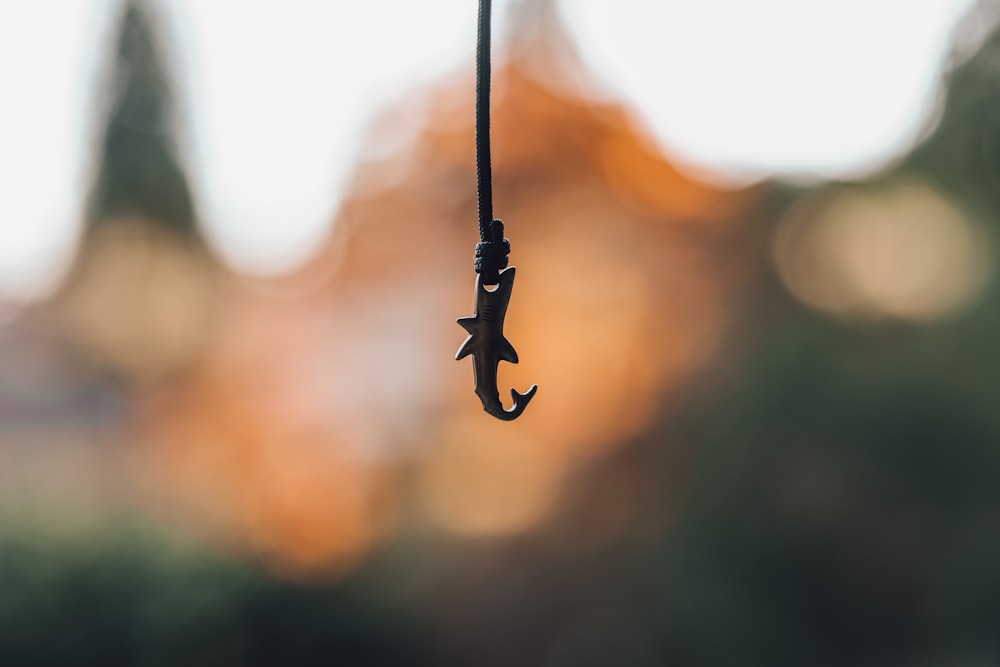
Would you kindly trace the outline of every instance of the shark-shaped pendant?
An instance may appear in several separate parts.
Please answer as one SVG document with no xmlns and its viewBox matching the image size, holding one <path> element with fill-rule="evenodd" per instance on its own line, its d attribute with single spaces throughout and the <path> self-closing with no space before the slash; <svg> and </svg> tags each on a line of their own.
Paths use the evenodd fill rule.
<svg viewBox="0 0 1000 667">
<path fill-rule="evenodd" d="M 510 421 L 520 416 L 536 392 L 538 385 L 533 385 L 526 393 L 520 394 L 514 389 L 510 389 L 514 404 L 510 410 L 505 410 L 501 403 L 497 386 L 497 370 L 500 359 L 516 365 L 518 358 L 515 349 L 503 335 L 503 326 L 515 276 L 515 268 L 511 267 L 500 272 L 498 286 L 491 291 L 486 289 L 482 282 L 482 275 L 477 275 L 475 288 L 476 296 L 476 311 L 474 316 L 460 318 L 456 321 L 470 334 L 458 350 L 456 360 L 471 354 L 473 358 L 475 379 L 475 392 L 481 400 L 485 411 L 501 420 Z"/>
</svg>

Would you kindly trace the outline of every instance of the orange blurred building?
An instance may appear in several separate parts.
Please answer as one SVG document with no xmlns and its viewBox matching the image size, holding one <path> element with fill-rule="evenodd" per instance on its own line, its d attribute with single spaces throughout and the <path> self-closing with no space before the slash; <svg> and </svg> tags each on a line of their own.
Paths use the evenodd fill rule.
<svg viewBox="0 0 1000 667">
<path fill-rule="evenodd" d="M 667 393 L 682 386 L 712 354 L 724 330 L 727 293 L 739 269 L 721 259 L 736 222 L 754 203 L 753 191 L 729 191 L 700 181 L 673 165 L 629 110 L 608 97 L 586 72 L 550 3 L 523 3 L 494 77 L 494 192 L 496 213 L 505 220 L 519 274 L 506 325 L 522 363 L 500 366 L 501 389 L 539 384 L 537 399 L 516 423 L 500 423 L 484 414 L 473 392 L 470 364 L 451 360 L 464 335 L 454 320 L 472 311 L 472 252 L 477 239 L 472 79 L 468 69 L 386 113 L 373 132 L 398 133 L 408 109 L 426 105 L 427 121 L 409 136 L 394 136 L 395 153 L 361 161 L 326 248 L 296 274 L 270 283 L 231 282 L 220 300 L 219 326 L 197 370 L 146 395 L 142 428 L 154 445 L 149 464 L 163 498 L 178 513 L 250 546 L 277 567 L 299 571 L 336 569 L 354 562 L 401 522 L 429 522 L 448 531 L 471 536 L 507 535 L 534 527 L 551 511 L 567 472 L 638 433 L 664 410 Z"/>
</svg>

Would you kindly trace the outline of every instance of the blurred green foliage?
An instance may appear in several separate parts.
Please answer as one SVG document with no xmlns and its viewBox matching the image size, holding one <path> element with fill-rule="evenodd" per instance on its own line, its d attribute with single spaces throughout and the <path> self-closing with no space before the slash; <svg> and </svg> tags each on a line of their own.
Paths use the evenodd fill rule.
<svg viewBox="0 0 1000 667">
<path fill-rule="evenodd" d="M 417 624 L 396 607 L 380 603 L 367 593 L 362 576 L 345 585 L 301 585 L 279 581 L 251 564 L 212 553 L 154 531 L 149 525 L 126 521 L 81 524 L 71 530 L 53 528 L 53 522 L 38 518 L 31 522 L 4 523 L 0 532 L 0 665 L 22 666 L 37 665 L 144 665 L 400 665 L 419 660 Z"/>
<path fill-rule="evenodd" d="M 657 550 L 665 576 L 661 588 L 672 614 L 666 628 L 672 643 L 701 664 L 994 664 L 1000 657 L 1000 521 L 1000 384 L 976 386 L 995 370 L 997 354 L 960 343 L 970 331 L 967 323 L 924 330 L 857 331 L 799 311 L 781 315 L 741 366 L 726 370 L 733 375 L 722 390 L 690 415 L 674 434 L 692 442 L 691 496 L 679 523 Z M 987 366 L 976 371 L 977 357 Z"/>
</svg>

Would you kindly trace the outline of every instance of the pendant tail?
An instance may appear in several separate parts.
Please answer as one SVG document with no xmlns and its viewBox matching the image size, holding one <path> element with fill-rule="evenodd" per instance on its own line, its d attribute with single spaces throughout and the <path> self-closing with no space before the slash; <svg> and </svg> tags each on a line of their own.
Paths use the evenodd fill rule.
<svg viewBox="0 0 1000 667">
<path fill-rule="evenodd" d="M 498 400 L 494 405 L 492 402 L 484 403 L 484 410 L 495 417 L 504 421 L 511 421 L 519 417 L 525 409 L 537 391 L 537 385 L 533 385 L 523 394 L 517 392 L 516 389 L 511 388 L 511 395 L 514 402 L 511 410 L 505 410 Z"/>
</svg>

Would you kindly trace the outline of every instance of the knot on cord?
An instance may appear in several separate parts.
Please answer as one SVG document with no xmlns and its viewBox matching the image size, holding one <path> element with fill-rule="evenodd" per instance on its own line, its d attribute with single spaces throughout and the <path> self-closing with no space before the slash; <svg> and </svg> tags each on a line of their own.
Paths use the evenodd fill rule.
<svg viewBox="0 0 1000 667">
<path fill-rule="evenodd" d="M 493 220 L 490 226 L 489 239 L 478 243 L 475 252 L 475 272 L 482 274 L 483 284 L 490 285 L 499 283 L 499 271 L 507 267 L 510 250 L 509 240 L 503 236 L 504 230 L 502 220 Z"/>
</svg>

